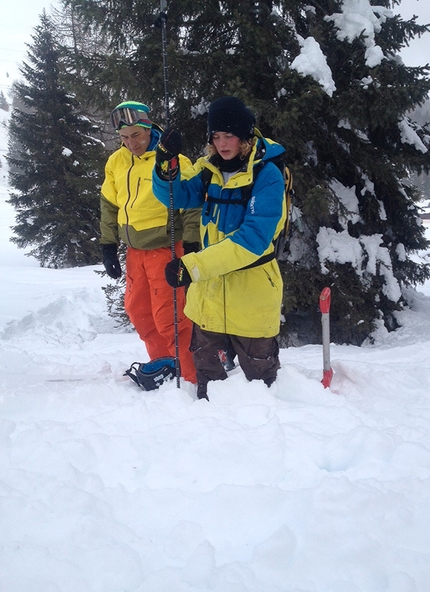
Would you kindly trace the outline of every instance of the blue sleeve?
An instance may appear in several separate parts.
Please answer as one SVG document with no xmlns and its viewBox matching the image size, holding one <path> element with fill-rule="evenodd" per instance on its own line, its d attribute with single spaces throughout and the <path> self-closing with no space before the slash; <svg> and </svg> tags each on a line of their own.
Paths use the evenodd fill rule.
<svg viewBox="0 0 430 592">
<path fill-rule="evenodd" d="M 188 168 L 183 172 L 180 170 L 178 175 L 173 179 L 172 184 L 174 204 L 174 209 L 188 209 L 201 207 L 204 201 L 204 190 L 201 178 L 201 167 L 195 165 Z M 170 202 L 170 193 L 169 180 L 161 179 L 156 171 L 156 167 L 154 165 L 152 176 L 152 180 L 153 192 L 156 198 L 169 208 Z"/>
<path fill-rule="evenodd" d="M 229 238 L 238 245 L 259 256 L 266 251 L 274 237 L 279 223 L 283 216 L 284 208 L 284 180 L 281 172 L 274 163 L 268 163 L 257 176 L 254 184 L 251 198 L 248 202 L 244 219 L 240 226 Z"/>
</svg>

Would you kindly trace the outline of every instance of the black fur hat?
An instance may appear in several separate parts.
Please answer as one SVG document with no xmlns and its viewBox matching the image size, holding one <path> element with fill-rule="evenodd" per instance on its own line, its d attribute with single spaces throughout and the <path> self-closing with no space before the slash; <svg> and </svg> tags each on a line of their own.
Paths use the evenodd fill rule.
<svg viewBox="0 0 430 592">
<path fill-rule="evenodd" d="M 216 132 L 220 131 L 230 133 L 238 137 L 242 140 L 249 140 L 254 134 L 255 118 L 253 114 L 245 105 L 241 100 L 235 97 L 222 97 L 210 103 L 208 114 L 208 142 L 212 143 L 212 135 Z"/>
</svg>

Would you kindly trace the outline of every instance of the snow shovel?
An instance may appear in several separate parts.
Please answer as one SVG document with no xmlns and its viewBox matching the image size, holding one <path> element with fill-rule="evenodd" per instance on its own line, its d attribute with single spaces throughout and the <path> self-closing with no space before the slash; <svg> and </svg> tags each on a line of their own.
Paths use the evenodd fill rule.
<svg viewBox="0 0 430 592">
<path fill-rule="evenodd" d="M 322 317 L 321 319 L 322 323 L 322 333 L 323 355 L 323 378 L 321 382 L 325 388 L 329 388 L 330 386 L 333 375 L 333 370 L 330 363 L 330 321 L 329 319 L 330 315 L 331 291 L 329 287 L 325 287 L 322 291 L 319 298 L 319 304 Z"/>
</svg>

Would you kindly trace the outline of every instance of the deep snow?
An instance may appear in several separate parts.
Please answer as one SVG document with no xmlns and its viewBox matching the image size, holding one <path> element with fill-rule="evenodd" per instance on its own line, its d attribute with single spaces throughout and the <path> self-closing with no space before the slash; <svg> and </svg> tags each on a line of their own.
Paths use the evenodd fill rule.
<svg viewBox="0 0 430 592">
<path fill-rule="evenodd" d="M 0 170 L 0 275 L 2 279 L 0 318 L 1 355 L 0 406 L 0 592 L 428 592 L 430 576 L 430 284 L 408 294 L 413 306 L 399 315 L 403 327 L 391 335 L 380 329 L 374 346 L 332 346 L 331 357 L 335 372 L 331 390 L 322 387 L 322 347 L 310 346 L 281 350 L 282 366 L 276 383 L 270 390 L 259 381 L 248 383 L 237 368 L 225 382 L 209 384 L 210 402 L 196 400 L 192 385 L 170 383 L 153 392 L 144 393 L 122 373 L 134 361 L 146 361 L 146 353 L 136 334 L 116 330 L 106 311 L 102 278 L 91 268 L 56 270 L 44 269 L 9 242 L 14 216 L 7 200 L 7 184 L 4 165 Z"/>
</svg>

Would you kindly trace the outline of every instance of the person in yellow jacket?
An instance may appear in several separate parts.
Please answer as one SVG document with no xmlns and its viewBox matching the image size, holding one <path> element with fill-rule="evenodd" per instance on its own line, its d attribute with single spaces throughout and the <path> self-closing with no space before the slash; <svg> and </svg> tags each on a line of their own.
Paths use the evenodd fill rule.
<svg viewBox="0 0 430 592">
<path fill-rule="evenodd" d="M 202 250 L 179 257 L 168 263 L 165 270 L 167 281 L 173 286 L 189 285 L 185 313 L 194 322 L 192 342 L 198 382 L 197 394 L 198 398 L 207 398 L 207 383 L 212 380 L 222 380 L 228 377 L 218 352 L 232 351 L 236 356 L 248 380 L 262 379 L 269 387 L 276 378 L 279 367 L 279 348 L 276 337 L 279 332 L 283 284 L 278 264 L 274 255 L 274 240 L 284 225 L 286 213 L 283 176 L 276 164 L 270 160 L 285 153 L 285 149 L 279 144 L 263 136 L 255 127 L 254 114 L 237 97 L 222 97 L 210 104 L 208 115 L 209 155 L 198 159 L 194 165 L 187 168 L 176 160 L 182 142 L 180 134 L 174 130 L 165 130 L 157 149 L 159 156 L 153 174 L 153 189 L 157 198 L 164 204 L 168 204 L 169 188 L 166 178 L 167 162 L 171 161 L 174 170 L 173 191 L 175 207 L 194 208 L 203 206 L 200 225 Z M 243 188 L 254 183 L 248 200 L 243 199 Z M 254 181 L 253 169 L 257 164 L 260 170 Z M 209 186 L 204 181 L 208 169 L 210 178 Z"/>
<path fill-rule="evenodd" d="M 122 272 L 118 256 L 118 247 L 121 239 L 127 246 L 126 257 L 126 286 L 124 303 L 126 312 L 140 337 L 144 341 L 150 360 L 175 355 L 174 312 L 173 291 L 166 281 L 164 271 L 166 265 L 172 258 L 169 207 L 162 204 L 155 197 L 152 190 L 152 170 L 155 164 L 156 148 L 162 133 L 161 128 L 149 120 L 149 109 L 145 104 L 128 100 L 118 105 L 111 113 L 111 123 L 118 132 L 121 145 L 108 159 L 105 168 L 105 177 L 101 190 L 101 246 L 106 273 L 113 279 L 119 278 Z M 199 225 L 200 210 L 189 210 L 182 213 L 175 211 L 174 220 L 175 253 L 178 257 L 200 248 Z M 183 288 L 177 291 L 179 362 L 181 374 L 185 380 L 196 383 L 196 375 L 190 345 L 192 324 L 184 314 L 185 296 Z M 177 157 L 185 169 L 191 164 L 190 160 L 182 155 Z"/>
</svg>

